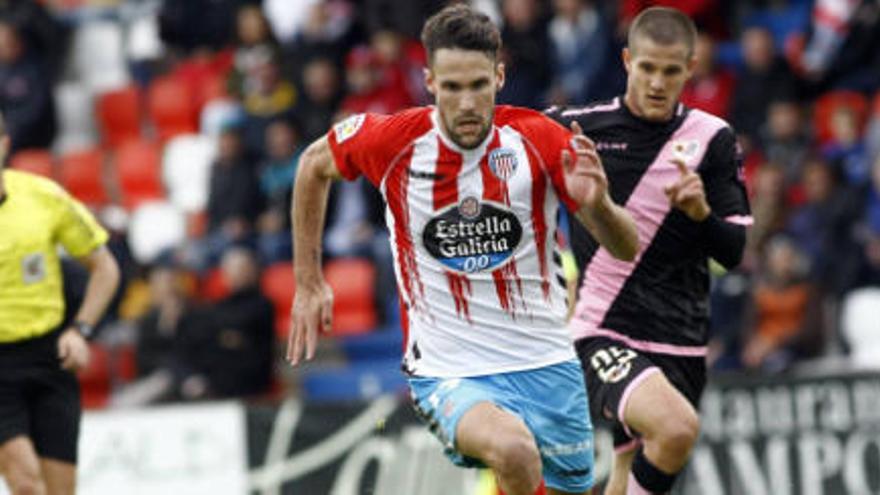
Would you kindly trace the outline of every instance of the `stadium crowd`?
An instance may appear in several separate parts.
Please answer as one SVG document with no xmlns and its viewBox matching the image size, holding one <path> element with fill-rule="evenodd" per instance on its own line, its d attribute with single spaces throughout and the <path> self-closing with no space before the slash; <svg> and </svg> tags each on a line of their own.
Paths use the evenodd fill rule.
<svg viewBox="0 0 880 495">
<path fill-rule="evenodd" d="M 110 246 L 123 268 L 123 284 L 102 333 L 92 345 L 96 358 L 82 378 L 88 406 L 231 396 L 257 397 L 284 389 L 273 344 L 284 340 L 293 288 L 289 205 L 298 156 L 304 147 L 340 118 L 360 112 L 388 113 L 430 101 L 422 83 L 425 54 L 416 38 L 424 19 L 447 3 L 441 0 L 186 0 L 1 0 L 0 5 L 0 106 L 14 144 L 10 166 L 53 177 L 93 209 L 112 234 Z M 711 365 L 716 369 L 752 369 L 777 373 L 808 359 L 846 356 L 867 348 L 876 325 L 854 300 L 877 301 L 880 284 L 880 49 L 880 4 L 871 0 L 638 1 L 542 0 L 472 0 L 501 25 L 507 78 L 499 101 L 541 109 L 557 104 L 582 104 L 623 93 L 625 76 L 619 59 L 628 24 L 645 5 L 672 5 L 690 14 L 700 29 L 694 77 L 682 94 L 684 103 L 727 119 L 738 133 L 755 221 L 742 267 L 733 272 L 713 271 Z M 337 330 L 341 335 L 399 334 L 391 256 L 387 246 L 381 198 L 362 180 L 333 186 L 324 250 L 326 275 L 337 294 Z M 82 274 L 70 266 L 68 289 L 73 300 Z M 390 345 L 376 355 L 391 357 L 400 348 Z"/>
</svg>

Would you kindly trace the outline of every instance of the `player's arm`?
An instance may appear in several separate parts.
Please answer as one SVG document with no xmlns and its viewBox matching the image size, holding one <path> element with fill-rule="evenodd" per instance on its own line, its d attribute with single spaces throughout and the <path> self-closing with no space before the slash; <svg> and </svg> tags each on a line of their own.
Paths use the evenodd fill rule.
<svg viewBox="0 0 880 495">
<path fill-rule="evenodd" d="M 96 325 L 107 308 L 115 293 L 120 281 L 120 273 L 118 265 L 114 257 L 107 247 L 102 245 L 95 249 L 88 255 L 76 258 L 89 272 L 89 278 L 84 298 L 82 303 L 76 314 L 74 322 L 82 322 L 92 326 Z"/>
<path fill-rule="evenodd" d="M 666 189 L 673 206 L 681 210 L 692 220 L 698 223 L 702 231 L 701 241 L 707 254 L 728 269 L 734 268 L 741 262 L 746 243 L 746 226 L 752 223 L 746 191 L 739 174 L 743 162 L 736 145 L 736 138 L 731 128 L 724 128 L 712 139 L 698 173 L 689 169 L 681 162 L 677 162 L 681 176 L 678 182 Z"/>
<path fill-rule="evenodd" d="M 730 129 L 724 129 L 712 140 L 699 173 L 691 170 L 680 160 L 674 160 L 681 173 L 679 180 L 666 188 L 666 193 L 673 206 L 681 210 L 692 220 L 699 223 L 702 233 L 701 238 L 707 254 L 728 269 L 734 268 L 741 262 L 746 242 L 746 226 L 752 224 L 745 189 L 738 175 L 741 159 L 736 149 L 735 138 Z"/>
<path fill-rule="evenodd" d="M 711 213 L 701 225 L 704 232 L 707 254 L 727 269 L 732 269 L 739 265 L 742 260 L 747 234 L 747 230 L 745 226 L 732 223 Z"/>
<path fill-rule="evenodd" d="M 608 192 L 608 182 L 599 156 L 592 141 L 585 137 L 578 123 L 572 122 L 574 155 L 568 150 L 563 150 L 562 161 L 565 178 L 566 188 L 571 197 L 578 205 L 575 216 L 598 242 L 616 258 L 627 261 L 633 261 L 638 253 L 639 245 L 636 224 L 628 211 L 613 202 Z"/>
<path fill-rule="evenodd" d="M 291 317 L 291 324 L 286 358 L 293 365 L 297 364 L 305 353 L 306 360 L 313 357 L 317 341 L 317 329 L 329 331 L 332 324 L 332 293 L 323 278 L 321 267 L 321 242 L 325 219 L 329 191 L 333 180 L 341 177 L 333 156 L 328 140 L 326 136 L 311 144 L 301 156 L 294 185 L 294 191 L 290 214 L 293 220 L 294 270 L 296 289 Z"/>
<path fill-rule="evenodd" d="M 633 261 L 638 253 L 638 236 L 635 223 L 630 214 L 623 208 L 613 203 L 607 193 L 601 203 L 594 207 L 582 206 L 575 214 L 576 218 L 580 221 L 597 241 L 616 258 L 626 261 Z"/>
<path fill-rule="evenodd" d="M 92 330 L 98 323 L 113 297 L 119 284 L 120 273 L 116 260 L 107 248 L 101 245 L 88 254 L 77 259 L 89 272 L 89 277 L 83 301 L 77 311 L 72 324 L 61 334 L 58 344 L 58 352 L 62 367 L 66 369 L 76 370 L 86 367 L 90 357 L 87 343 L 85 339 L 91 335 Z"/>
</svg>

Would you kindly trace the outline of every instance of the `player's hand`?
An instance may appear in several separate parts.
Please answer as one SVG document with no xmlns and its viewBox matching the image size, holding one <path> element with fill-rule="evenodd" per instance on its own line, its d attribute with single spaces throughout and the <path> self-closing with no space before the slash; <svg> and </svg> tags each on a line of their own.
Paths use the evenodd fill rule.
<svg viewBox="0 0 880 495">
<path fill-rule="evenodd" d="M 331 289 L 322 278 L 316 283 L 297 286 L 291 313 L 287 352 L 286 358 L 292 366 L 296 366 L 304 355 L 308 361 L 313 358 L 317 342 L 317 333 L 319 328 L 325 332 L 330 332 L 332 325 L 333 294 Z"/>
<path fill-rule="evenodd" d="M 85 368 L 88 364 L 90 357 L 90 352 L 88 344 L 84 337 L 73 327 L 64 330 L 57 343 L 58 357 L 61 363 L 62 368 L 73 371 L 77 371 Z"/>
<path fill-rule="evenodd" d="M 563 166 L 566 187 L 569 195 L 583 207 L 595 208 L 607 200 L 608 181 L 600 158 L 592 141 L 584 135 L 582 130 L 577 122 L 572 122 L 571 127 L 573 134 L 572 143 L 575 153 L 573 154 L 567 149 L 562 151 L 561 161 Z"/>
<path fill-rule="evenodd" d="M 680 174 L 678 181 L 665 187 L 664 191 L 673 207 L 677 208 L 684 212 L 690 219 L 698 222 L 704 220 L 711 213 L 711 209 L 706 199 L 704 185 L 700 176 L 696 172 L 689 169 L 683 160 L 676 158 L 671 160 L 676 165 L 679 170 Z"/>
</svg>

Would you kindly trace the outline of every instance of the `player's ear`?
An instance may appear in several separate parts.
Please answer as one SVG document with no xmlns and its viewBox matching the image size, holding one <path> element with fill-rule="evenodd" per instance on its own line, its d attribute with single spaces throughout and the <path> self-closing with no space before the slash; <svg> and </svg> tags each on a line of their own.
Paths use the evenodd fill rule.
<svg viewBox="0 0 880 495">
<path fill-rule="evenodd" d="M 632 54 L 628 47 L 624 47 L 622 50 L 622 58 L 625 69 L 628 74 L 631 69 Z"/>
<path fill-rule="evenodd" d="M 697 59 L 696 54 L 692 54 L 689 58 L 686 65 L 688 79 L 692 76 L 697 63 Z"/>
<path fill-rule="evenodd" d="M 423 73 L 425 85 L 429 93 L 436 96 L 435 80 L 432 72 L 430 68 L 424 68 Z"/>
<path fill-rule="evenodd" d="M 504 63 L 498 62 L 495 67 L 496 85 L 496 91 L 500 91 L 503 88 L 505 80 L 505 68 Z"/>
</svg>

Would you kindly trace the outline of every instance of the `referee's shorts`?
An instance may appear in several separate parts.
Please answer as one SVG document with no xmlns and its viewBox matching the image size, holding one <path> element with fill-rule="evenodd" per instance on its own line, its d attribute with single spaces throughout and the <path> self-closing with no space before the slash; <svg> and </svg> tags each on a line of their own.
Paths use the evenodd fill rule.
<svg viewBox="0 0 880 495">
<path fill-rule="evenodd" d="M 57 329 L 45 335 L 20 342 L 0 343 L 0 445 L 17 436 L 24 435 L 31 439 L 39 456 L 76 464 L 77 444 L 81 411 L 79 385 L 74 374 L 61 368 L 56 346 L 61 331 Z"/>
</svg>

